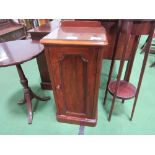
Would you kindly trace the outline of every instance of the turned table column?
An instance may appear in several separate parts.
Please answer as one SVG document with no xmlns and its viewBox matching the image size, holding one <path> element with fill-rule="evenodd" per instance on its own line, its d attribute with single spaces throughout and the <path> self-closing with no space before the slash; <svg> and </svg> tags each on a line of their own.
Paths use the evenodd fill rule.
<svg viewBox="0 0 155 155">
<path fill-rule="evenodd" d="M 24 93 L 24 98 L 23 100 L 18 102 L 18 104 L 22 104 L 26 103 L 28 112 L 28 123 L 31 124 L 32 122 L 33 117 L 32 112 L 32 101 L 30 101 L 34 98 L 35 98 L 42 101 L 46 101 L 50 99 L 50 97 L 41 97 L 35 94 L 31 89 L 28 84 L 28 82 L 27 78 L 26 78 L 22 68 L 20 64 L 16 65 L 17 70 L 19 75 L 20 81 L 23 87 Z"/>
</svg>

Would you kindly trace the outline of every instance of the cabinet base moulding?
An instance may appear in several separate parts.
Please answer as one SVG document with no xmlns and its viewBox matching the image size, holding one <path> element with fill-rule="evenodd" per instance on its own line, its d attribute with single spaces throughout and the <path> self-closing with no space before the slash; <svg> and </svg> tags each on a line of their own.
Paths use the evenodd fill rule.
<svg viewBox="0 0 155 155">
<path fill-rule="evenodd" d="M 57 120 L 60 122 L 67 123 L 76 124 L 84 126 L 93 126 L 91 127 L 96 126 L 97 120 L 95 117 L 94 119 L 82 118 L 77 117 L 62 115 L 57 115 Z"/>
</svg>

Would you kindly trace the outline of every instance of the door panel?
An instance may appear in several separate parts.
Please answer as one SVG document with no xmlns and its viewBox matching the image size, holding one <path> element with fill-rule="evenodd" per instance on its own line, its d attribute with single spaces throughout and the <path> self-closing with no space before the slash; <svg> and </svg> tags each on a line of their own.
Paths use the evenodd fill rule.
<svg viewBox="0 0 155 155">
<path fill-rule="evenodd" d="M 93 110 L 95 85 L 96 69 L 97 53 L 95 49 L 89 48 L 60 47 L 54 48 L 55 47 L 50 47 L 48 53 L 48 54 L 50 58 L 50 66 L 51 64 L 50 70 L 52 67 L 53 76 L 53 80 L 55 88 L 54 91 L 56 97 L 56 101 L 59 107 L 59 109 L 58 114 L 72 116 L 83 117 L 87 117 L 87 118 L 91 117 Z"/>
<path fill-rule="evenodd" d="M 65 55 L 64 59 L 60 62 L 60 70 L 62 85 L 63 92 L 66 111 L 68 113 L 72 112 L 74 113 L 78 113 L 85 114 L 86 112 L 86 106 L 87 86 L 87 62 L 82 59 L 83 57 L 79 55 Z M 71 103 L 75 102 L 74 103 L 74 104 Z M 70 65 L 71 64 L 73 65 Z M 67 76 L 68 75 L 70 76 Z"/>
</svg>

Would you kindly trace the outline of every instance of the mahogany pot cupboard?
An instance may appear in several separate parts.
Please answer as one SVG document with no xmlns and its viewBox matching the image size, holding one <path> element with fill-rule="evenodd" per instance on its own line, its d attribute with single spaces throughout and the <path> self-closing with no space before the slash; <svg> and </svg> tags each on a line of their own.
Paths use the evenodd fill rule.
<svg viewBox="0 0 155 155">
<path fill-rule="evenodd" d="M 100 72 L 101 72 L 103 48 L 107 45 L 107 40 L 105 30 L 102 26 L 90 27 L 78 27 L 78 29 L 75 27 L 61 27 L 55 30 L 51 33 L 42 39 L 41 38 L 41 43 L 45 44 L 45 51 L 46 59 L 48 63 L 48 68 L 52 85 L 55 101 L 57 109 L 57 120 L 63 122 L 73 123 L 83 125 L 95 126 L 97 121 L 97 108 L 98 94 L 100 79 Z"/>
</svg>

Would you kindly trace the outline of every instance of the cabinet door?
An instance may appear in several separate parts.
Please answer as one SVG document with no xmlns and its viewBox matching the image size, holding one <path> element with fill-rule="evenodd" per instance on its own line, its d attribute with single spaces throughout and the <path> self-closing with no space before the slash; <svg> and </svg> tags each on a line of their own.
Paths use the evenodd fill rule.
<svg viewBox="0 0 155 155">
<path fill-rule="evenodd" d="M 97 102 L 95 98 L 96 90 L 96 82 L 98 53 L 98 49 L 90 47 L 91 48 L 81 47 L 50 47 L 47 52 L 46 55 L 48 60 L 50 76 L 51 77 L 54 94 L 55 99 L 57 108 L 57 115 L 65 115 L 74 117 L 89 118 L 96 117 L 95 114 L 96 114 L 96 110 L 94 111 L 95 106 L 96 108 L 95 102 Z"/>
</svg>

